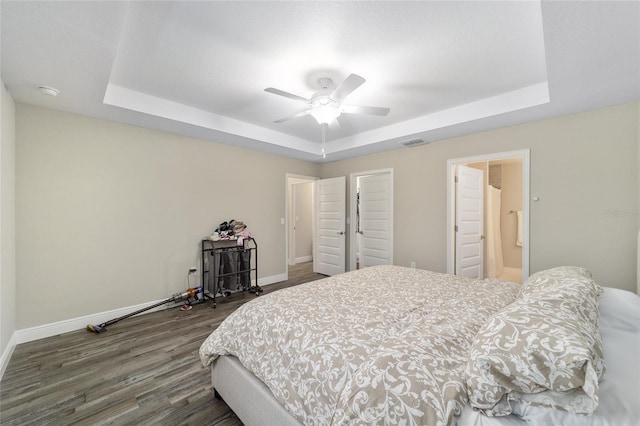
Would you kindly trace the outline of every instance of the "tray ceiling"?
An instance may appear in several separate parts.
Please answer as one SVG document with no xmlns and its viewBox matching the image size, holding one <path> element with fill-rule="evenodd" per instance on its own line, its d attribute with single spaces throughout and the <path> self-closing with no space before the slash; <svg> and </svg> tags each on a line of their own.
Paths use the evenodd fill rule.
<svg viewBox="0 0 640 426">
<path fill-rule="evenodd" d="M 142 126 L 312 161 L 328 161 L 392 149 L 405 149 L 398 142 L 419 138 L 430 141 L 629 101 L 640 98 L 640 7 L 638 2 L 324 2 L 24 2 L 2 1 L 2 79 L 16 101 Z M 278 124 L 273 121 L 305 109 L 305 104 L 263 91 L 270 86 L 307 98 L 319 89 L 318 79 L 328 77 L 338 84 L 353 72 L 367 81 L 347 97 L 349 104 L 390 107 L 387 117 L 343 113 L 327 133 L 327 159 L 320 158 L 321 132 L 318 124 L 310 115 Z M 53 86 L 61 91 L 57 97 L 44 96 L 35 89 L 39 85 Z"/>
</svg>

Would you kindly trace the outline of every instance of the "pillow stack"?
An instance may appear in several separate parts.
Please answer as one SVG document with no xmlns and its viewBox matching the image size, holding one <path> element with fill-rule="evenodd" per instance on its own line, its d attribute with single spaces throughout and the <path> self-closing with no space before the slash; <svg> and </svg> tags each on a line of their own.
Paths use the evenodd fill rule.
<svg viewBox="0 0 640 426">
<path fill-rule="evenodd" d="M 472 344 L 467 371 L 468 395 L 472 406 L 490 417 L 517 413 L 527 406 L 551 407 L 577 414 L 591 415 L 598 405 L 598 382 L 606 369 L 602 351 L 602 341 L 598 327 L 599 317 L 598 298 L 602 290 L 586 269 L 575 267 L 560 267 L 537 273 L 531 276 L 522 287 L 516 300 L 491 317 L 480 329 Z"/>
</svg>

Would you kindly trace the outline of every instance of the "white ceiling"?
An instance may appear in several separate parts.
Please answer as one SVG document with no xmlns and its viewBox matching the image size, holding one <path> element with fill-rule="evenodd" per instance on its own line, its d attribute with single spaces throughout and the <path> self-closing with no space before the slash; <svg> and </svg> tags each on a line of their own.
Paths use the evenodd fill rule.
<svg viewBox="0 0 640 426">
<path fill-rule="evenodd" d="M 329 161 L 392 149 L 408 149 L 397 143 L 416 138 L 433 141 L 504 126 L 640 99 L 640 1 L 565 1 L 381 2 L 343 1 L 321 2 L 296 1 L 132 2 L 17 2 L 1 1 L 1 76 L 16 101 L 240 146 L 312 161 Z M 263 91 L 271 86 L 307 98 L 320 88 L 317 79 L 328 76 L 337 84 L 353 73 L 368 80 L 347 98 L 349 104 L 388 107 L 392 110 L 387 117 L 343 114 L 339 126 L 331 126 L 327 134 L 327 159 L 321 159 L 321 128 L 310 115 L 276 125 L 273 121 L 305 109 L 305 104 Z M 38 93 L 37 85 L 53 86 L 62 92 L 55 98 Z"/>
</svg>

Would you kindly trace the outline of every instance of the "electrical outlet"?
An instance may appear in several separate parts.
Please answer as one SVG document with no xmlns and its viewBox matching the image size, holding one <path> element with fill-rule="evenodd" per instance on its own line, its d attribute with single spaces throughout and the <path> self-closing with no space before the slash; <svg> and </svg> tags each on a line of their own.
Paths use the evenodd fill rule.
<svg viewBox="0 0 640 426">
<path fill-rule="evenodd" d="M 413 261 L 410 263 L 410 267 L 413 269 L 417 268 L 416 267 L 416 263 L 417 262 Z"/>
<path fill-rule="evenodd" d="M 195 274 L 197 271 L 197 267 L 193 267 L 189 268 L 189 274 L 192 275 L 190 274 Z"/>
</svg>

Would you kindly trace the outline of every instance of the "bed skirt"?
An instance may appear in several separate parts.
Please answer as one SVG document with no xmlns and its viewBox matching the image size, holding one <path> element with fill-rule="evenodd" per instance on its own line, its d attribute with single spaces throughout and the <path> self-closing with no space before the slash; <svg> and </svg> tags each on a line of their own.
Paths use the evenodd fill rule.
<svg viewBox="0 0 640 426">
<path fill-rule="evenodd" d="M 242 366 L 235 356 L 220 356 L 211 367 L 212 382 L 215 390 L 246 426 L 256 425 L 267 426 L 300 426 L 302 425 L 279 404 L 267 386 Z"/>
</svg>

